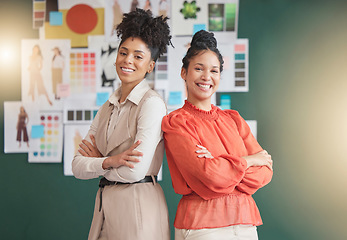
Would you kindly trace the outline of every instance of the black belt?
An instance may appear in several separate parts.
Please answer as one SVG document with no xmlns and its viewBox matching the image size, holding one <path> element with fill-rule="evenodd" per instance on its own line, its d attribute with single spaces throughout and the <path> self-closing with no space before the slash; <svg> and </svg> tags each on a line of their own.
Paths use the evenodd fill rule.
<svg viewBox="0 0 347 240">
<path fill-rule="evenodd" d="M 127 183 L 112 181 L 107 180 L 105 177 L 101 178 L 99 182 L 100 194 L 100 202 L 99 211 L 101 211 L 102 205 L 102 192 L 104 187 L 107 186 L 114 185 L 135 184 L 142 183 L 153 182 L 153 178 L 156 183 L 157 181 L 157 176 L 144 176 L 146 177 L 141 180 L 136 182 L 131 183 Z"/>
</svg>

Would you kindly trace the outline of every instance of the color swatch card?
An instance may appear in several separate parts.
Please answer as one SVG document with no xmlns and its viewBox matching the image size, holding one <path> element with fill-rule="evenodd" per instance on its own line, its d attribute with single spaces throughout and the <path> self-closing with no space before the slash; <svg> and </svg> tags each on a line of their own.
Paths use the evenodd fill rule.
<svg viewBox="0 0 347 240">
<path fill-rule="evenodd" d="M 223 110 L 227 109 L 231 109 L 231 98 L 230 94 L 221 94 L 220 97 L 220 108 Z"/>
<path fill-rule="evenodd" d="M 82 109 L 82 108 L 75 109 L 71 109 L 67 108 L 65 112 L 64 110 L 64 121 L 67 123 L 65 124 L 75 123 L 79 123 L 83 124 L 87 123 L 91 123 L 97 113 L 98 109 L 97 107 L 91 108 L 93 107 L 89 107 L 89 108 Z"/>
<path fill-rule="evenodd" d="M 95 93 L 96 91 L 97 85 L 100 80 L 100 61 L 95 51 L 91 50 L 83 49 L 72 49 L 70 55 L 70 91 L 71 95 L 78 94 Z"/>
<path fill-rule="evenodd" d="M 50 112 L 42 111 L 39 113 L 40 123 L 38 123 L 44 127 L 44 137 L 36 139 L 34 144 L 36 145 L 36 149 L 29 152 L 28 157 L 28 161 L 31 163 L 57 163 L 62 162 L 63 133 L 63 129 L 62 112 Z"/>
<path fill-rule="evenodd" d="M 63 119 L 64 124 L 74 124 L 72 125 L 79 124 L 91 124 L 100 106 L 96 106 L 96 99 L 91 97 L 90 98 L 78 99 L 68 99 L 64 102 Z"/>
<path fill-rule="evenodd" d="M 221 74 L 221 78 L 219 87 L 218 92 L 247 92 L 249 88 L 248 70 L 248 62 L 249 64 L 248 55 L 248 39 L 237 39 L 229 43 L 220 43 L 218 46 L 224 60 L 223 71 Z"/>
<path fill-rule="evenodd" d="M 248 39 L 237 39 L 237 40 L 234 46 L 234 50 L 235 54 L 234 53 L 235 65 L 235 88 L 243 88 L 248 90 L 248 85 L 249 79 L 248 75 L 249 71 L 249 66 L 248 68 L 249 63 L 248 56 Z"/>
<path fill-rule="evenodd" d="M 46 17 L 46 1 L 44 0 L 33 0 L 33 28 L 36 29 L 40 28 L 40 27 L 44 26 L 45 19 Z"/>
<path fill-rule="evenodd" d="M 168 78 L 168 56 L 166 51 L 161 57 L 159 57 L 156 63 L 155 68 L 155 79 L 156 81 L 167 80 Z"/>
<path fill-rule="evenodd" d="M 159 57 L 156 63 L 154 74 L 155 74 L 154 87 L 155 90 L 161 95 L 163 99 L 166 99 L 167 98 L 168 90 L 168 82 L 169 84 L 168 77 L 168 53 L 166 52 L 160 57 Z"/>
<path fill-rule="evenodd" d="M 64 175 L 68 176 L 72 176 L 73 175 L 71 167 L 72 161 L 77 152 L 79 148 L 79 145 L 81 142 L 86 136 L 90 127 L 90 124 L 79 125 L 81 124 L 76 125 L 70 124 L 72 125 L 65 125 L 64 128 Z"/>
</svg>

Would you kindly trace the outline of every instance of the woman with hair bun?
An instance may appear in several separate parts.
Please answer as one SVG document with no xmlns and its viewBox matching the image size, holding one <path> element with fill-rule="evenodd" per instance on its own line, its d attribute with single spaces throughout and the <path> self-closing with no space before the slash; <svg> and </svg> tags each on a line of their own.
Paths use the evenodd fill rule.
<svg viewBox="0 0 347 240">
<path fill-rule="evenodd" d="M 188 96 L 183 107 L 172 112 L 163 118 L 162 127 L 164 134 L 166 153 L 175 193 L 183 195 L 179 203 L 174 224 L 176 240 L 186 239 L 197 240 L 223 239 L 253 240 L 258 239 L 256 226 L 261 225 L 262 221 L 257 207 L 252 197 L 257 190 L 270 182 L 273 174 L 271 157 L 257 142 L 244 119 L 234 110 L 222 110 L 211 104 L 211 97 L 216 91 L 219 85 L 221 73 L 223 69 L 223 59 L 217 47 L 217 42 L 212 33 L 202 30 L 194 35 L 187 53 L 182 62 L 181 76 L 186 83 Z"/>
<path fill-rule="evenodd" d="M 132 240 L 141 239 L 168 240 L 170 236 L 167 205 L 161 186 L 157 182 L 156 178 L 162 163 L 164 148 L 161 127 L 161 120 L 166 114 L 166 106 L 161 97 L 153 90 L 149 86 L 145 78 L 147 74 L 152 72 L 156 61 L 166 50 L 167 45 L 171 45 L 171 37 L 166 17 L 153 17 L 150 11 L 138 9 L 125 15 L 116 29 L 117 34 L 121 39 L 115 63 L 116 70 L 122 85 L 113 93 L 109 99 L 99 110 L 93 122 L 87 135 L 80 145 L 79 151 L 73 159 L 72 168 L 75 178 L 88 179 L 101 177 L 95 203 L 94 215 L 88 239 L 109 239 Z"/>
</svg>

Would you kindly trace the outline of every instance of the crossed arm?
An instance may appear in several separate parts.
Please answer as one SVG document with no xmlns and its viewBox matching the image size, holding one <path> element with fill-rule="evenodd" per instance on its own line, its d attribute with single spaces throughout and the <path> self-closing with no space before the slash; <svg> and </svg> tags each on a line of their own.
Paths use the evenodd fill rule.
<svg viewBox="0 0 347 240">
<path fill-rule="evenodd" d="M 260 167 L 260 166 L 264 166 L 268 167 L 271 170 L 273 170 L 272 166 L 273 164 L 271 157 L 266 150 L 263 150 L 255 154 L 247 156 L 243 156 L 247 163 L 247 169 L 253 166 Z M 206 158 L 213 158 L 212 154 L 204 147 L 199 145 L 197 145 L 198 150 L 195 151 L 195 153 L 197 153 L 199 158 L 205 157 Z"/>
<path fill-rule="evenodd" d="M 241 157 L 247 161 L 247 165 L 244 177 L 236 187 L 240 191 L 241 191 L 250 195 L 254 194 L 259 188 L 264 186 L 270 181 L 271 177 L 269 178 L 268 173 L 270 169 L 271 173 L 273 170 L 273 161 L 270 154 L 265 150 L 259 152 L 251 155 Z M 198 158 L 213 158 L 212 154 L 203 146 L 197 145 L 198 150 L 195 151 L 196 154 L 198 154 Z"/>
<path fill-rule="evenodd" d="M 103 161 L 102 166 L 104 170 L 113 168 L 117 168 L 121 166 L 126 166 L 130 168 L 134 168 L 134 166 L 132 162 L 138 162 L 140 161 L 138 157 L 143 156 L 143 153 L 139 151 L 135 150 L 141 143 L 140 139 L 137 142 L 132 145 L 129 149 L 119 154 L 112 156 L 108 157 Z M 88 141 L 84 139 L 80 145 L 79 143 L 80 149 L 78 150 L 81 155 L 85 157 L 95 157 L 100 158 L 104 157 L 100 152 L 96 146 L 96 144 L 95 139 L 93 135 L 90 135 L 91 143 Z"/>
<path fill-rule="evenodd" d="M 86 138 L 81 143 L 79 152 L 75 157 L 72 164 L 72 169 L 75 177 L 82 179 L 87 179 L 96 178 L 100 176 L 105 176 L 109 181 L 128 182 L 136 182 L 143 178 L 144 178 L 150 167 L 153 157 L 158 145 L 162 138 L 162 134 L 160 125 L 162 117 L 166 114 L 166 110 L 165 105 L 159 97 L 152 97 L 147 99 L 143 105 L 137 121 L 137 130 L 134 142 L 136 142 L 126 150 L 116 155 L 110 156 L 102 156 L 96 145 L 94 136 L 98 129 L 98 118 L 100 118 L 98 113 L 93 122 Z"/>
</svg>

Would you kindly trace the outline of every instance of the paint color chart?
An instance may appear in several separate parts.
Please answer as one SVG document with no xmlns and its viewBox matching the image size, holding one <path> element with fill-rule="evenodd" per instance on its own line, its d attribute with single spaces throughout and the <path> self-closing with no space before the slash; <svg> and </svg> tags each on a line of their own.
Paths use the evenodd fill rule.
<svg viewBox="0 0 347 240">
<path fill-rule="evenodd" d="M 71 94 L 75 94 L 96 93 L 96 81 L 97 77 L 96 60 L 96 55 L 95 51 L 85 50 L 75 49 L 77 50 L 71 50 L 70 57 L 70 88 Z"/>
<path fill-rule="evenodd" d="M 78 123 L 85 124 L 90 124 L 95 117 L 99 108 L 100 107 L 89 107 L 91 108 L 84 109 L 80 108 L 76 109 L 70 108 L 65 108 L 64 111 L 64 123 L 67 124 L 74 124 Z"/>
<path fill-rule="evenodd" d="M 45 19 L 46 17 L 46 1 L 44 0 L 33 0 L 33 28 L 36 29 L 40 28 L 40 27 L 44 26 Z"/>
<path fill-rule="evenodd" d="M 238 39 L 235 44 L 234 47 L 235 73 L 235 86 L 236 88 L 241 87 L 248 87 L 248 39 Z"/>
<path fill-rule="evenodd" d="M 219 87 L 217 92 L 247 92 L 249 84 L 248 83 L 248 39 L 237 39 L 228 43 L 223 43 L 219 44 L 219 49 L 223 57 L 224 62 L 223 67 L 223 71 L 221 75 L 221 79 Z"/>
<path fill-rule="evenodd" d="M 30 163 L 58 163 L 62 162 L 63 123 L 62 118 L 62 112 L 40 112 L 40 125 L 44 125 L 44 137 L 37 139 L 35 145 L 36 145 L 35 150 L 29 152 L 29 157 L 28 159 Z"/>
<path fill-rule="evenodd" d="M 167 80 L 168 78 L 168 65 L 167 58 L 168 60 L 167 53 L 166 51 L 158 60 L 156 64 L 155 71 L 155 80 Z"/>
</svg>

